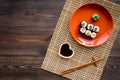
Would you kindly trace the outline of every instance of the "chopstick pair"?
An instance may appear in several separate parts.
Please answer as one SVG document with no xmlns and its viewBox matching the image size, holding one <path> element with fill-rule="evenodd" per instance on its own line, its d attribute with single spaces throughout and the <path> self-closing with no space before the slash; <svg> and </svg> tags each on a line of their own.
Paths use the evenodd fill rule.
<svg viewBox="0 0 120 80">
<path fill-rule="evenodd" d="M 91 59 L 94 60 L 94 61 L 82 64 L 76 67 L 71 68 L 66 70 L 61 71 L 61 73 L 62 75 L 75 71 L 88 66 L 94 64 L 95 64 L 97 68 L 98 64 L 96 63 L 102 61 L 106 58 L 97 59 L 94 57 Z"/>
</svg>

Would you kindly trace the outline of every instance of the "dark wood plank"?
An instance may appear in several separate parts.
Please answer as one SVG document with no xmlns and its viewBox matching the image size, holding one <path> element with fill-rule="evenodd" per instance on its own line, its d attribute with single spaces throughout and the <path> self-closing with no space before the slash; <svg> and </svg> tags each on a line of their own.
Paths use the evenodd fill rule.
<svg viewBox="0 0 120 80">
<path fill-rule="evenodd" d="M 120 30 L 117 36 L 112 49 L 111 52 L 110 56 L 112 56 L 115 57 L 113 56 L 120 57 L 120 52 L 119 54 L 120 50 Z"/>
<path fill-rule="evenodd" d="M 117 57 L 109 57 L 108 61 L 105 67 L 104 71 L 102 75 L 101 80 L 120 80 L 120 75 L 119 77 L 120 73 L 120 57 L 119 56 Z"/>
<path fill-rule="evenodd" d="M 22 76 L 23 78 L 23 80 L 31 80 L 32 77 L 32 80 L 67 80 L 64 78 L 59 76 L 48 72 L 43 70 L 40 68 L 43 60 L 44 59 L 39 56 L 9 56 L 5 57 L 7 56 L 2 56 L 1 58 L 0 56 L 1 61 L 0 59 L 0 74 L 1 72 L 0 77 L 4 78 L 2 79 L 6 78 L 4 79 L 8 78 L 6 79 L 10 78 L 11 80 L 16 79 L 21 80 Z M 29 58 L 26 58 L 27 57 Z M 6 62 L 8 63 L 5 63 Z"/>
<path fill-rule="evenodd" d="M 67 79 L 52 73 L 45 71 L 40 68 L 42 63 L 45 56 L 46 51 L 51 38 L 56 24 L 60 14 L 65 1 L 66 0 L 0 0 L 0 80 L 69 80 Z M 119 32 L 112 50 L 111 49 L 111 54 L 105 67 L 103 75 L 102 74 L 101 80 L 120 80 L 120 76 L 119 78 L 120 72 L 120 53 L 119 55 L 120 49 L 120 32 Z M 117 3 L 118 3 L 118 0 L 110 0 Z"/>
<path fill-rule="evenodd" d="M 57 22 L 58 18 L 60 14 L 65 1 L 63 0 L 59 1 L 59 3 L 58 4 L 58 0 L 33 0 L 10 0 L 12 1 L 6 0 L 1 0 L 0 3 L 0 78 L 1 76 L 0 80 L 47 80 L 45 79 L 54 80 L 63 80 L 66 78 L 61 77 L 43 70 L 40 68 L 46 52 L 49 42 L 53 33 L 54 28 Z"/>
</svg>

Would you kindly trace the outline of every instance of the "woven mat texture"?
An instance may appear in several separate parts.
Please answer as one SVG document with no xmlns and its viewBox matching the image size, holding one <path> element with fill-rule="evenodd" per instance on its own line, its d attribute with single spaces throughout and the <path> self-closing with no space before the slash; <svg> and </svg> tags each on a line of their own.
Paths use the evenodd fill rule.
<svg viewBox="0 0 120 80">
<path fill-rule="evenodd" d="M 105 57 L 108 58 L 109 55 L 117 35 L 120 28 L 120 5 L 118 5 L 109 1 L 105 0 L 66 0 L 66 1 L 60 16 L 53 35 L 48 48 L 47 51 L 46 56 L 41 67 L 41 68 L 56 74 L 63 76 L 72 80 L 100 80 L 100 78 L 103 72 L 104 67 L 106 63 L 107 59 L 105 60 L 100 62 L 98 68 L 97 68 L 93 65 L 91 65 L 85 68 L 69 73 L 69 74 L 62 75 L 59 73 L 63 70 L 77 66 L 83 63 L 91 61 L 91 57 L 93 56 L 96 56 L 101 58 Z M 71 16 L 76 9 L 80 6 L 87 3 L 90 3 L 93 2 L 101 5 L 105 7 L 112 15 L 114 22 L 114 29 L 112 35 L 109 39 L 108 41 L 107 41 L 103 44 L 97 47 L 91 48 L 89 48 L 82 46 L 75 41 L 71 35 L 69 28 L 70 26 L 69 24 Z M 72 49 L 74 52 L 75 53 L 73 57 L 69 59 L 64 59 L 60 57 L 59 58 L 58 52 L 59 54 L 59 49 L 61 44 L 65 43 L 65 42 L 70 44 Z"/>
</svg>

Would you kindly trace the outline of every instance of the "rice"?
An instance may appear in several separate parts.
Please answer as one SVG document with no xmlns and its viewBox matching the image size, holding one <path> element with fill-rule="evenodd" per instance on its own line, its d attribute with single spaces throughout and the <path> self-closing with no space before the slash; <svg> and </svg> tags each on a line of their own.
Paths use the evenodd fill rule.
<svg viewBox="0 0 120 80">
<path fill-rule="evenodd" d="M 98 26 L 94 26 L 93 31 L 95 32 L 99 32 L 99 30 L 100 30 Z"/>
<path fill-rule="evenodd" d="M 93 30 L 93 26 L 94 28 L 93 24 L 88 24 L 87 27 L 88 30 Z"/>
<path fill-rule="evenodd" d="M 88 29 L 85 33 L 86 36 L 90 36 L 91 35 L 91 31 L 89 30 Z"/>
<path fill-rule="evenodd" d="M 86 32 L 86 28 L 82 27 L 80 30 L 81 33 L 85 33 Z"/>
<path fill-rule="evenodd" d="M 93 38 L 94 38 L 98 35 L 94 32 L 92 32 L 90 37 Z"/>
<path fill-rule="evenodd" d="M 82 27 L 86 27 L 87 26 L 87 22 L 86 21 L 82 21 L 80 25 Z"/>
</svg>

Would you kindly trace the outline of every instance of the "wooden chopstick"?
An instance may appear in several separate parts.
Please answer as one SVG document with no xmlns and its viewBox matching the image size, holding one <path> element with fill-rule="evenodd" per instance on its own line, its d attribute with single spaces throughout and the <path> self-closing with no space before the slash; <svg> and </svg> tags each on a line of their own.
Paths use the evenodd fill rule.
<svg viewBox="0 0 120 80">
<path fill-rule="evenodd" d="M 92 58 L 93 61 L 96 61 L 97 59 L 96 55 L 95 57 L 94 55 Z M 94 63 L 96 68 L 97 66 L 98 68 L 98 63 Z"/>
<path fill-rule="evenodd" d="M 99 62 L 104 60 L 106 58 L 101 58 L 103 59 L 98 59 L 98 60 L 86 63 L 80 65 L 76 67 L 71 68 L 66 70 L 61 71 L 61 73 L 62 75 L 72 72 L 81 68 L 83 68 L 95 63 Z"/>
</svg>

